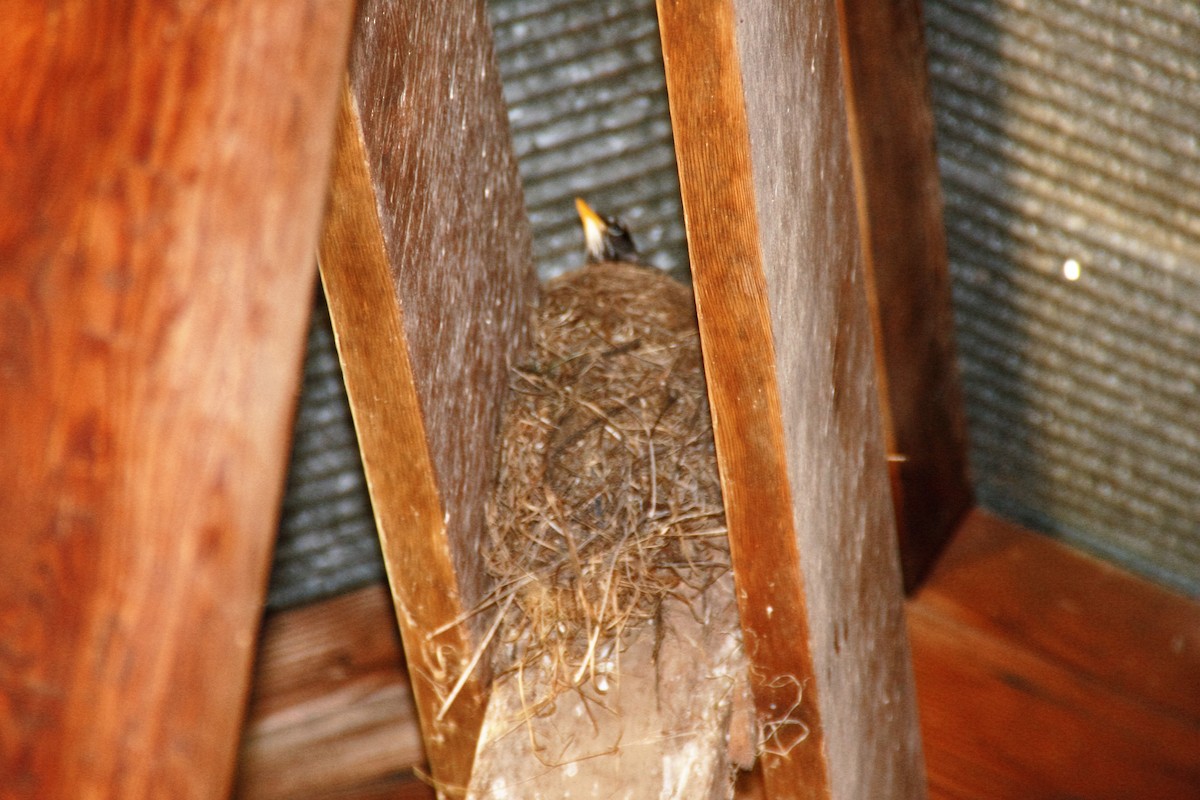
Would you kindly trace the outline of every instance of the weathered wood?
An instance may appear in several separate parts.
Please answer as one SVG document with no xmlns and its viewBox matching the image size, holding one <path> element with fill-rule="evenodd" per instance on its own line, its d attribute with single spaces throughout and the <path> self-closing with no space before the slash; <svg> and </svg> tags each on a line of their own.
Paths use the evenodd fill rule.
<svg viewBox="0 0 1200 800">
<path fill-rule="evenodd" d="M 130 4 L 17 5 L 7 10 L 0 66 L 6 100 L 0 142 L 0 425 L 4 443 L 0 480 L 0 780 L 7 798 L 211 798 L 229 792 L 283 478 L 314 271 L 312 259 L 324 196 L 336 95 L 351 19 L 351 4 L 342 0 L 295 2 L 226 0 L 202 5 Z"/>
<path fill-rule="evenodd" d="M 978 510 L 969 516 L 921 590 L 909 602 L 909 618 L 932 797 L 950 800 L 985 796 L 994 798 L 1115 797 L 1192 798 L 1200 791 L 1200 694 L 1200 604 Z"/>
<path fill-rule="evenodd" d="M 794 4 L 747 0 L 691 3 L 660 0 L 659 11 L 674 133 L 738 594 L 761 722 L 786 722 L 764 758 L 765 783 L 770 797 L 922 797 L 924 786 L 886 471 L 856 218 L 834 3 Z"/>
<path fill-rule="evenodd" d="M 235 796 L 241 800 L 290 800 L 352 790 L 400 773 L 424 761 L 419 728 L 388 591 L 378 584 L 316 604 L 269 616 L 263 629 L 252 696 L 242 742 Z"/>
<path fill-rule="evenodd" d="M 882 3 L 865 0 L 840 0 L 849 93 L 849 114 L 870 307 L 875 333 L 875 350 L 900 547 L 905 588 L 912 590 L 929 568 L 973 502 L 966 464 L 966 428 L 954 346 L 953 322 L 939 174 L 936 161 L 920 0 Z"/>
<path fill-rule="evenodd" d="M 480 683 L 467 682 L 451 717 L 436 722 L 441 703 L 474 648 L 467 628 L 453 625 L 435 639 L 427 635 L 463 616 L 465 609 L 447 542 L 446 517 L 439 492 L 401 311 L 384 242 L 355 103 L 347 85 L 339 118 L 330 204 L 318 259 L 392 591 L 396 614 L 414 679 L 413 692 L 422 709 L 427 752 L 448 781 L 465 781 L 470 771 L 470 754 L 485 699 Z"/>
<path fill-rule="evenodd" d="M 434 790 L 418 776 L 408 773 L 386 777 L 362 786 L 295 798 L 295 800 L 431 800 L 437 796 Z"/>
<path fill-rule="evenodd" d="M 456 683 L 470 661 L 477 642 L 468 625 L 454 625 L 481 597 L 482 575 L 476 543 L 483 530 L 484 503 L 493 475 L 492 446 L 510 364 L 525 340 L 523 326 L 535 285 L 528 230 L 482 3 L 468 1 L 433 4 L 364 3 L 351 56 L 350 87 L 340 129 L 334 195 L 320 261 L 338 345 L 434 778 L 447 788 L 466 786 L 485 699 L 486 669 L 467 680 L 449 704 Z"/>
<path fill-rule="evenodd" d="M 689 603 L 668 600 L 656 625 L 644 626 L 627 636 L 601 693 L 590 683 L 581 691 L 561 694 L 549 708 L 530 709 L 546 696 L 546 673 L 539 664 L 497 680 L 490 699 L 467 800 L 554 800 L 565 797 L 594 800 L 613 797 L 718 800 L 733 797 L 733 783 L 739 759 L 746 768 L 753 763 L 757 733 L 751 722 L 752 712 L 740 639 L 736 634 L 737 614 L 729 575 Z"/>
<path fill-rule="evenodd" d="M 921 720 L 932 798 L 941 799 L 1111 796 L 1117 787 L 1133 786 L 1125 796 L 1192 797 L 1200 784 L 1195 757 L 1200 720 L 1200 699 L 1194 689 L 1200 682 L 1200 604 L 978 510 L 969 515 L 939 565 L 907 606 L 921 706 Z M 349 603 L 334 599 L 316 621 L 287 623 L 309 631 L 304 638 L 341 640 L 340 627 L 382 632 L 393 622 L 383 601 Z M 395 647 L 392 636 L 364 637 L 346 643 L 349 652 Z M 362 800 L 377 795 L 327 787 L 307 796 Z M 334 690 L 328 702 L 351 709 L 368 698 Z M 739 787 L 742 797 L 765 797 L 758 781 L 750 775 Z M 410 709 L 393 722 L 416 733 L 416 717 Z M 265 650 L 259 673 L 279 674 L 269 664 L 276 656 Z M 391 680 L 399 682 L 400 656 L 396 651 Z M 348 656 L 353 664 L 374 661 L 373 655 Z M 378 781 L 399 790 L 404 779 Z M 281 709 L 292 691 L 275 685 L 282 696 Z M 309 616 L 310 611 L 285 611 L 281 616 Z"/>
<path fill-rule="evenodd" d="M 936 578 L 913 599 L 950 622 L 979 628 L 987 636 L 1002 637 L 1059 662 L 1081 678 L 1110 687 L 1115 692 L 1137 697 L 1149 708 L 1200 723 L 1200 602 L 1170 591 L 1095 558 L 977 509 L 971 513 L 931 576 Z"/>
</svg>

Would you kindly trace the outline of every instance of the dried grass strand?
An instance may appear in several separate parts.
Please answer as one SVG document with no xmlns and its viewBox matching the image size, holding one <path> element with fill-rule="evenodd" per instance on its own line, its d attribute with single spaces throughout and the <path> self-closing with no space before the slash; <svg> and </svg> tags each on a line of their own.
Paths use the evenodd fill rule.
<svg viewBox="0 0 1200 800">
<path fill-rule="evenodd" d="M 498 484 L 489 507 L 484 559 L 494 587 L 480 606 L 504 605 L 494 631 L 496 667 L 500 675 L 550 661 L 551 695 L 594 683 L 600 661 L 618 654 L 624 630 L 653 621 L 665 597 L 687 597 L 709 585 L 729 569 L 728 548 L 691 291 L 656 270 L 624 264 L 600 264 L 561 277 L 546 285 L 534 324 L 530 361 L 515 370 L 501 436 Z"/>
</svg>

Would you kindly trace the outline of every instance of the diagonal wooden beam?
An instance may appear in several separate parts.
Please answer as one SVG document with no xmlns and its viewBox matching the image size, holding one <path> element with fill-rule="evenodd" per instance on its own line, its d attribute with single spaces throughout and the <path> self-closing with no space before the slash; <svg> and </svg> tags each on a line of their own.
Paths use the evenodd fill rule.
<svg viewBox="0 0 1200 800">
<path fill-rule="evenodd" d="M 882 3 L 865 0 L 840 0 L 851 129 L 869 300 L 876 341 L 876 360 L 904 580 L 909 591 L 919 583 L 972 505 L 973 495 L 967 471 L 965 417 L 957 366 L 940 182 L 934 143 L 934 122 L 929 90 L 920 0 Z"/>
<path fill-rule="evenodd" d="M 0 125 L 0 379 L 0 678 L 0 782 L 5 798 L 214 798 L 229 792 L 286 465 L 289 425 L 298 387 L 336 100 L 352 15 L 347 0 L 220 0 L 202 4 L 18 4 L 5 12 L 8 45 L 0 53 L 7 108 Z"/>
<path fill-rule="evenodd" d="M 485 503 L 493 479 L 493 444 L 511 365 L 526 340 L 525 325 L 536 287 L 528 227 L 482 3 L 396 4 L 369 1 L 362 4 L 340 124 L 331 208 L 321 251 L 321 269 L 433 776 L 444 791 L 466 787 L 489 684 L 485 658 L 466 679 L 480 638 L 468 613 L 484 596 L 483 572 L 477 544 L 483 532 Z"/>
<path fill-rule="evenodd" d="M 763 759 L 765 785 L 770 798 L 922 797 L 924 787 L 890 496 L 887 482 L 857 224 L 835 6 L 832 2 L 798 4 L 755 0 L 660 0 L 658 5 L 674 134 L 738 596 L 760 721 L 776 728 Z"/>
</svg>

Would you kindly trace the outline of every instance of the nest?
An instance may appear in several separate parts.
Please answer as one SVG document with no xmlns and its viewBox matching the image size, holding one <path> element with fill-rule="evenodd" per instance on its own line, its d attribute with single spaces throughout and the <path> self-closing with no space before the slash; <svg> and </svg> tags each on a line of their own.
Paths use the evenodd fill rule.
<svg viewBox="0 0 1200 800">
<path fill-rule="evenodd" d="M 535 319 L 531 362 L 515 371 L 501 436 L 498 485 L 489 508 L 485 563 L 494 582 L 496 665 L 500 674 L 537 664 L 550 667 L 552 695 L 608 674 L 625 634 L 656 619 L 666 598 L 692 599 L 729 570 L 729 553 L 693 302 L 690 290 L 655 269 L 607 262 L 567 274 L 547 284 Z"/>
</svg>

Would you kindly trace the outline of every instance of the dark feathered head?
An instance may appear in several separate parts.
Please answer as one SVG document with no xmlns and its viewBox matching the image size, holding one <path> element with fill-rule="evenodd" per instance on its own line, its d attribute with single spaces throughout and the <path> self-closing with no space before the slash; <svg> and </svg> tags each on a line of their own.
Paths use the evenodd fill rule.
<svg viewBox="0 0 1200 800">
<path fill-rule="evenodd" d="M 597 263 L 607 261 L 618 261 L 638 264 L 639 258 L 638 251 L 628 230 L 618 219 L 611 217 L 602 217 L 594 211 L 581 198 L 576 198 L 576 207 L 583 225 L 587 255 L 589 263 Z"/>
</svg>

